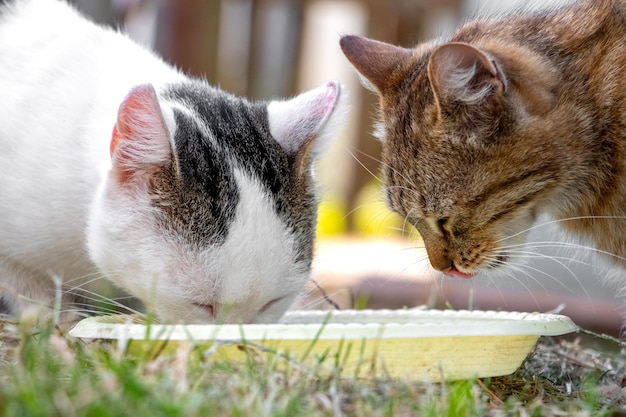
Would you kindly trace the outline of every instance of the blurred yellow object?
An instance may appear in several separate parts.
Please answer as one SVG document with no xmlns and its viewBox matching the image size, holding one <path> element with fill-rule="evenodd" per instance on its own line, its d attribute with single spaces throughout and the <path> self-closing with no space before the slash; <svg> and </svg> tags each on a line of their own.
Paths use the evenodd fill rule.
<svg viewBox="0 0 626 417">
<path fill-rule="evenodd" d="M 321 202 L 318 207 L 317 237 L 326 237 L 339 235 L 346 232 L 346 215 L 344 205 L 340 203 L 337 199 L 326 199 Z"/>
<path fill-rule="evenodd" d="M 389 209 L 383 200 L 381 188 L 379 182 L 374 182 L 365 186 L 358 195 L 354 212 L 354 223 L 358 232 L 367 236 L 388 236 L 397 235 L 403 233 L 403 229 L 410 232 L 411 226 L 405 223 L 401 217 Z"/>
</svg>

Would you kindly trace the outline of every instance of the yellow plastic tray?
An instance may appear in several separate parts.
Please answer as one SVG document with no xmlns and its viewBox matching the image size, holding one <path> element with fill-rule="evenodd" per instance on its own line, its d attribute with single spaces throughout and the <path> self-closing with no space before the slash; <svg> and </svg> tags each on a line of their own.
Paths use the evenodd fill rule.
<svg viewBox="0 0 626 417">
<path fill-rule="evenodd" d="M 131 316 L 103 316 L 84 319 L 70 331 L 70 335 L 79 338 L 118 340 L 132 344 L 144 345 L 160 341 L 172 346 L 184 340 L 207 345 L 216 357 L 242 361 L 251 350 L 256 354 L 269 355 L 282 354 L 304 361 L 322 357 L 335 358 L 328 362 L 340 366 L 345 375 L 364 377 L 395 377 L 439 381 L 505 375 L 514 372 L 530 352 L 540 335 L 560 335 L 577 331 L 576 325 L 566 316 L 549 314 L 483 311 L 395 310 L 344 310 L 340 311 L 295 311 L 287 313 L 280 324 L 214 325 L 147 325 L 134 322 Z"/>
</svg>

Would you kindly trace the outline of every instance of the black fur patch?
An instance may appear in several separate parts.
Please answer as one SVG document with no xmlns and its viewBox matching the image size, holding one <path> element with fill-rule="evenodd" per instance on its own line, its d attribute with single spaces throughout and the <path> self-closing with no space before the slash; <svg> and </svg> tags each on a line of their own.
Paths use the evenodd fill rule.
<svg viewBox="0 0 626 417">
<path fill-rule="evenodd" d="M 164 214 L 163 225 L 167 228 L 174 228 L 176 232 L 185 235 L 188 241 L 201 247 L 210 244 L 221 244 L 226 238 L 230 224 L 233 220 L 239 197 L 238 192 L 227 157 L 222 149 L 213 142 L 188 115 L 175 109 L 174 113 L 177 129 L 175 137 L 176 155 L 178 162 L 178 171 L 174 164 L 154 177 L 152 189 L 154 205 L 160 208 Z"/>
<path fill-rule="evenodd" d="M 13 303 L 12 303 L 5 299 L 6 295 L 7 294 L 0 294 L 0 315 L 12 316 L 16 313 L 15 312 L 12 307 Z"/>
<path fill-rule="evenodd" d="M 212 137 L 207 137 L 190 117 L 180 112 L 175 112 L 177 127 L 175 142 L 184 188 L 192 190 L 198 198 L 196 208 L 203 214 L 191 216 L 205 227 L 215 230 L 215 224 L 219 225 L 220 236 L 224 238 L 233 217 L 238 198 L 233 172 L 235 168 L 242 170 L 252 177 L 258 179 L 274 203 L 278 215 L 297 238 L 300 244 L 300 258 L 310 260 L 315 227 L 316 211 L 312 182 L 309 176 L 297 177 L 295 167 L 295 156 L 287 154 L 270 134 L 267 112 L 267 103 L 253 103 L 212 87 L 201 81 L 190 81 L 185 83 L 171 85 L 165 94 L 166 98 L 186 105 L 202 121 Z M 209 221 L 202 221 L 203 216 L 208 216 Z"/>
<path fill-rule="evenodd" d="M 251 103 L 244 99 L 231 95 L 200 82 L 190 82 L 173 86 L 169 93 L 178 100 L 189 104 L 194 112 L 200 117 L 214 137 L 221 151 L 234 159 L 240 168 L 260 179 L 270 192 L 277 194 L 284 183 L 286 172 L 290 165 L 287 156 L 273 139 L 270 134 L 267 118 L 266 103 Z M 184 155 L 178 157 L 196 158 L 203 156 L 198 153 Z"/>
<path fill-rule="evenodd" d="M 9 13 L 12 11 L 12 7 L 13 7 L 16 0 L 0 0 L 0 19 L 2 18 L 5 13 Z"/>
</svg>

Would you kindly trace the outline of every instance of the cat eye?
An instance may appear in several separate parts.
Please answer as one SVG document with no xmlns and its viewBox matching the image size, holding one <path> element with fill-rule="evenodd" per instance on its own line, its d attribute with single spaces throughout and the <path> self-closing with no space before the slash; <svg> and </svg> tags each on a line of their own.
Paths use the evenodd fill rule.
<svg viewBox="0 0 626 417">
<path fill-rule="evenodd" d="M 265 304 L 259 311 L 259 313 L 262 313 L 266 311 L 274 305 L 284 299 L 287 296 L 283 296 L 272 300 Z"/>
<path fill-rule="evenodd" d="M 440 218 L 432 217 L 428 216 L 423 218 L 423 225 L 426 226 L 429 231 L 438 235 L 442 236 L 447 234 L 447 230 L 446 228 L 448 224 L 448 217 Z"/>
<path fill-rule="evenodd" d="M 212 304 L 207 304 L 195 303 L 196 302 L 192 303 L 195 307 L 208 313 L 211 317 L 215 318 L 217 312 L 215 306 Z"/>
</svg>

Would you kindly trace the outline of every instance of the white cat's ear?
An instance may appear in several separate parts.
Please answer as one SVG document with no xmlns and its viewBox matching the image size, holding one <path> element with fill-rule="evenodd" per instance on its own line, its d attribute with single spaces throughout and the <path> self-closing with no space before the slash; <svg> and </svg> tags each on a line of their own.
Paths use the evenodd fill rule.
<svg viewBox="0 0 626 417">
<path fill-rule="evenodd" d="M 440 46 L 433 51 L 428 61 L 428 75 L 431 85 L 440 105 L 444 102 L 461 102 L 469 105 L 478 104 L 495 93 L 502 93 L 506 91 L 507 82 L 505 77 L 495 60 L 479 49 L 465 43 L 449 43 Z"/>
<path fill-rule="evenodd" d="M 110 148 L 114 172 L 121 183 L 127 182 L 153 172 L 155 167 L 165 165 L 171 162 L 173 154 L 169 131 L 166 125 L 160 104 L 153 86 L 149 84 L 143 84 L 133 88 L 124 99 L 119 107 L 116 124 L 113 131 Z"/>
<path fill-rule="evenodd" d="M 317 159 L 330 147 L 334 135 L 345 117 L 346 107 L 341 85 L 337 82 L 332 81 L 321 87 L 302 94 L 285 101 L 272 101 L 267 108 L 270 132 L 274 138 L 288 154 L 295 155 L 304 165 Z"/>
<path fill-rule="evenodd" d="M 403 64 L 409 61 L 413 54 L 412 50 L 386 43 L 353 35 L 347 35 L 340 38 L 340 46 L 343 52 L 350 62 L 361 75 L 379 92 L 384 92 L 393 85 L 399 79 L 404 77 Z M 366 87 L 371 88 L 366 83 Z"/>
</svg>

